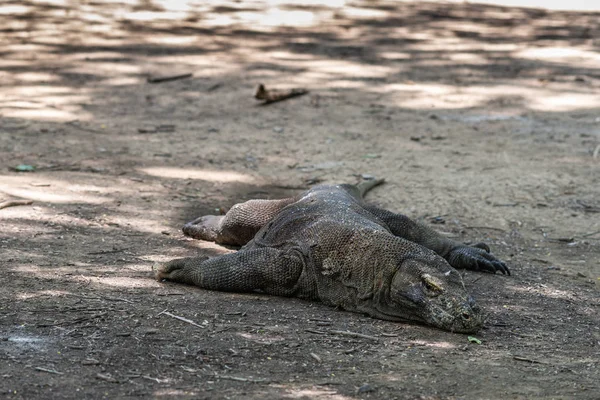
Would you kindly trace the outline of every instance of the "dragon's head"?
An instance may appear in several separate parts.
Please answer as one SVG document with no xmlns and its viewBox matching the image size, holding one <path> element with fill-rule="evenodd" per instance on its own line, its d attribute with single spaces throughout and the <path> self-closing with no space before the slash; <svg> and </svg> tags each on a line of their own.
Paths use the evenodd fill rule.
<svg viewBox="0 0 600 400">
<path fill-rule="evenodd" d="M 381 287 L 376 296 L 376 306 L 379 316 L 387 319 L 410 320 L 420 322 L 453 332 L 473 333 L 479 330 L 483 325 L 484 315 L 481 309 L 467 292 L 460 274 L 441 257 L 431 254 L 421 254 L 414 257 L 408 257 L 401 261 L 399 267 L 394 269 L 392 277 L 382 280 L 389 282 L 389 287 Z"/>
</svg>

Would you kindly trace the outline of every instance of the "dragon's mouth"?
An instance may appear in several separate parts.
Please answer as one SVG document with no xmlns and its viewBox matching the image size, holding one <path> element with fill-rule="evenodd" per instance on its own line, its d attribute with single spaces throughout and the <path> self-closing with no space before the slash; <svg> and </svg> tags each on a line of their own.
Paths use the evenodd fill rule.
<svg viewBox="0 0 600 400">
<path fill-rule="evenodd" d="M 372 317 L 398 322 L 409 322 L 425 324 L 431 326 L 447 331 L 459 333 L 474 333 L 481 329 L 484 320 L 484 316 L 480 308 L 472 302 L 466 301 L 465 302 L 450 304 L 437 304 L 430 302 L 423 302 L 419 304 L 404 305 L 400 307 L 388 307 L 380 305 L 374 309 L 369 310 L 368 312 Z"/>
<path fill-rule="evenodd" d="M 484 320 L 484 316 L 480 309 L 476 305 L 472 305 L 468 303 L 458 304 L 454 307 L 445 307 L 435 304 L 429 304 L 426 321 L 429 324 L 448 331 L 460 333 L 474 333 L 481 329 Z"/>
</svg>

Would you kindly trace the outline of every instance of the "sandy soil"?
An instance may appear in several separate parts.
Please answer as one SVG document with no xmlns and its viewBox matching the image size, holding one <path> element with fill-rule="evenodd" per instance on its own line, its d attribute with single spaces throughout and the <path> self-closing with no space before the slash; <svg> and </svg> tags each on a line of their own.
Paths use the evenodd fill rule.
<svg viewBox="0 0 600 400">
<path fill-rule="evenodd" d="M 192 2 L 30 1 L 4 1 L 0 7 L 0 200 L 34 200 L 32 205 L 1 209 L 0 395 L 6 399 L 95 398 L 485 399 L 508 398 L 597 399 L 600 395 L 600 52 L 600 14 L 559 12 L 478 5 L 371 1 L 317 3 L 293 1 Z M 275 198 L 292 195 L 317 182 L 356 182 L 362 173 L 385 177 L 388 183 L 369 194 L 371 202 L 433 224 L 450 236 L 466 242 L 484 241 L 511 266 L 512 277 L 466 272 L 464 281 L 490 315 L 477 345 L 465 336 L 416 325 L 381 321 L 299 300 L 252 294 L 219 293 L 152 280 L 152 263 L 200 253 L 219 254 L 228 249 L 183 237 L 179 227 L 192 218 L 252 198 Z M 258 106 L 252 92 L 259 82 L 277 88 L 305 87 L 309 95 L 268 106 Z M 192 78 L 152 84 L 146 78 L 192 72 Z M 20 164 L 36 166 L 35 172 L 15 172 Z M 334 331 L 350 331 L 367 336 L 343 336 Z M 194 321 L 195 326 L 174 318 L 167 313 Z"/>
</svg>

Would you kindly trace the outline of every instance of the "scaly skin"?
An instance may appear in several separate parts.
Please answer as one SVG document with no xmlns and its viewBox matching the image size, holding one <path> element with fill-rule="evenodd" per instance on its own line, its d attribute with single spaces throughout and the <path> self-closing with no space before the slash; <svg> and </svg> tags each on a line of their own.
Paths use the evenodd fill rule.
<svg viewBox="0 0 600 400">
<path fill-rule="evenodd" d="M 484 314 L 467 292 L 456 268 L 511 274 L 505 264 L 494 257 L 485 244 L 469 246 L 447 239 L 426 226 L 417 223 L 404 216 L 362 203 L 362 195 L 380 181 L 358 185 L 318 186 L 294 198 L 279 200 L 254 200 L 234 206 L 225 216 L 204 216 L 185 225 L 183 233 L 196 238 L 244 246 L 240 251 L 214 258 L 198 257 L 173 260 L 156 268 L 156 278 L 190 284 L 213 290 L 244 292 L 259 291 L 274 295 L 291 296 L 315 300 L 350 311 L 365 313 L 373 317 L 395 321 L 416 321 L 454 332 L 477 332 L 483 324 Z"/>
</svg>

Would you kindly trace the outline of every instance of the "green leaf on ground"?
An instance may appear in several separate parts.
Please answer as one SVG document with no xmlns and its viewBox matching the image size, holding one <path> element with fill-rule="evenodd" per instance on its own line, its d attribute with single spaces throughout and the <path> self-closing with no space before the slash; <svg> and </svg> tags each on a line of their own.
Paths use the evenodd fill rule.
<svg viewBox="0 0 600 400">
<path fill-rule="evenodd" d="M 35 167 L 31 165 L 21 164 L 13 168 L 18 172 L 31 172 L 35 171 Z"/>
<path fill-rule="evenodd" d="M 483 342 L 477 338 L 472 336 L 468 336 L 468 341 L 471 343 L 481 344 Z"/>
</svg>

